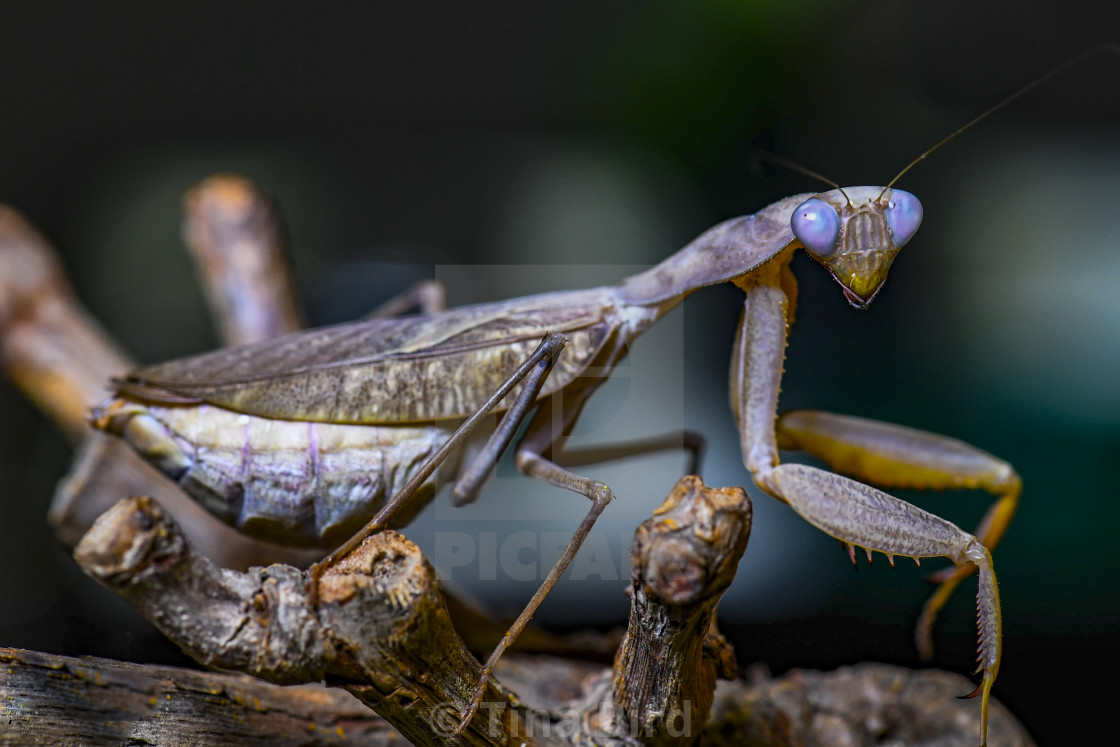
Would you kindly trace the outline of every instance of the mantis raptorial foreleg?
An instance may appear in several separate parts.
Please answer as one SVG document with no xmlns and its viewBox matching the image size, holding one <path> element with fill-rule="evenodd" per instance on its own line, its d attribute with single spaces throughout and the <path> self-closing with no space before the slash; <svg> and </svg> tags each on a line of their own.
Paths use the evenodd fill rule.
<svg viewBox="0 0 1120 747">
<path fill-rule="evenodd" d="M 894 556 L 949 558 L 960 568 L 942 580 L 943 586 L 927 607 L 931 619 L 952 589 L 975 566 L 981 570 L 977 600 L 980 638 L 979 671 L 984 671 L 983 681 L 973 694 L 981 694 L 981 745 L 986 742 L 988 698 L 1000 661 L 1000 618 L 999 599 L 990 553 L 980 540 L 943 519 L 863 483 L 813 467 L 778 464 L 778 446 L 797 445 L 823 457 L 837 469 L 892 485 L 911 485 L 920 477 L 922 486 L 953 485 L 987 487 L 1001 496 L 981 527 L 988 538 L 998 539 L 1013 511 L 1018 494 L 1018 478 L 1008 466 L 989 455 L 953 440 L 898 427 L 817 413 L 788 416 L 779 442 L 775 414 L 787 333 L 789 303 L 775 275 L 745 288 L 747 294 L 732 362 L 732 406 L 739 423 L 744 461 L 760 487 L 784 502 L 815 527 L 845 543 Z M 825 445 L 827 433 L 832 432 L 832 441 Z"/>
<path fill-rule="evenodd" d="M 1007 462 L 959 440 L 902 426 L 850 416 L 816 411 L 794 411 L 781 415 L 777 424 L 779 448 L 803 450 L 825 461 L 832 470 L 880 487 L 912 489 L 964 488 L 985 490 L 997 498 L 976 528 L 975 535 L 988 548 L 992 550 L 1002 537 L 1017 508 L 1021 487 L 1020 477 Z M 931 630 L 937 614 L 947 601 L 957 584 L 974 570 L 973 564 L 948 568 L 933 575 L 931 579 L 941 585 L 925 605 L 916 630 L 916 641 L 920 654 L 927 659 L 932 656 Z"/>
<path fill-rule="evenodd" d="M 947 557 L 960 567 L 980 569 L 977 599 L 979 642 L 977 672 L 983 672 L 982 684 L 969 696 L 981 695 L 981 746 L 986 743 L 988 701 L 991 688 L 999 669 L 1001 625 L 1000 605 L 991 556 L 980 540 L 950 522 L 860 482 L 810 466 L 792 464 L 777 466 L 767 474 L 767 480 L 776 496 L 787 502 L 796 512 L 816 527 L 844 542 L 893 555 L 913 557 Z"/>
</svg>

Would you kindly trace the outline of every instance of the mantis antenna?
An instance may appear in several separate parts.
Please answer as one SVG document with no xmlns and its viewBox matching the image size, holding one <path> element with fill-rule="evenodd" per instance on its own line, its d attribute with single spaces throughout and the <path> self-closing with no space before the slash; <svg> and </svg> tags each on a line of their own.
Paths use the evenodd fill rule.
<svg viewBox="0 0 1120 747">
<path fill-rule="evenodd" d="M 1089 57 L 1101 52 L 1110 52 L 1120 55 L 1120 44 L 1112 43 L 1105 43 L 1087 49 L 1058 65 L 989 108 L 939 141 L 912 161 L 887 184 L 879 195 L 880 199 L 898 180 L 918 163 L 947 143 L 989 116 L 1042 84 L 1064 72 Z"/>
<path fill-rule="evenodd" d="M 834 181 L 793 161 L 766 151 L 759 150 L 755 152 L 755 157 L 761 161 L 767 161 L 822 182 L 840 191 L 851 206 L 850 198 L 840 185 Z"/>
</svg>

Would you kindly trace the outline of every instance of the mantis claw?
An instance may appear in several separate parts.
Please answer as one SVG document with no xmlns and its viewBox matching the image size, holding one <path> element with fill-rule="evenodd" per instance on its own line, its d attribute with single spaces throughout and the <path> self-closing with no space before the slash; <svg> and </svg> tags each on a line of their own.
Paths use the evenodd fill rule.
<svg viewBox="0 0 1120 747">
<path fill-rule="evenodd" d="M 984 688 L 984 684 L 982 681 L 974 690 L 967 694 L 957 696 L 956 695 L 957 699 L 963 700 L 972 699 L 976 697 L 981 693 Z"/>
<path fill-rule="evenodd" d="M 473 719 L 481 703 L 490 675 L 490 671 L 488 668 L 483 670 L 470 701 L 467 706 L 460 715 L 460 721 L 458 725 L 454 730 L 454 734 L 458 736 L 463 734 Z"/>
</svg>

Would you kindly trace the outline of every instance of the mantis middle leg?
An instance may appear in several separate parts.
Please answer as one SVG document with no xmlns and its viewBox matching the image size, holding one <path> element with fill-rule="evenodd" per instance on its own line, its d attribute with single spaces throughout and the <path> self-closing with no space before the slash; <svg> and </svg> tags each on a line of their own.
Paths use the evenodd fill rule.
<svg viewBox="0 0 1120 747">
<path fill-rule="evenodd" d="M 780 465 L 776 427 L 777 401 L 788 326 L 788 298 L 776 281 L 745 288 L 747 295 L 732 360 L 731 403 L 739 425 L 744 461 L 759 487 L 790 506 L 811 524 L 847 544 L 888 554 L 912 557 L 946 557 L 969 573 L 974 566 L 980 570 L 977 601 L 980 639 L 978 672 L 983 671 L 983 682 L 972 695 L 982 694 L 980 745 L 986 744 L 987 710 L 990 690 L 997 674 L 1000 660 L 1000 613 L 998 592 L 990 554 L 980 540 L 945 520 L 868 485 L 831 472 L 803 465 Z M 987 532 L 998 535 L 1006 524 L 998 505 Z M 1008 498 L 1002 505 L 1013 505 L 1014 498 Z"/>
<path fill-rule="evenodd" d="M 516 620 L 512 623 L 485 663 L 473 697 L 463 713 L 457 733 L 465 729 L 476 712 L 495 664 L 526 626 L 537 609 L 560 579 L 603 511 L 613 498 L 613 492 L 604 483 L 569 472 L 544 454 L 550 454 L 553 446 L 574 424 L 589 393 L 580 392 L 575 403 L 565 402 L 557 414 L 554 408 L 555 400 L 543 402 L 517 449 L 516 462 L 518 469 L 527 475 L 555 486 L 579 493 L 591 500 L 591 507 L 573 534 L 562 554 Z"/>
</svg>

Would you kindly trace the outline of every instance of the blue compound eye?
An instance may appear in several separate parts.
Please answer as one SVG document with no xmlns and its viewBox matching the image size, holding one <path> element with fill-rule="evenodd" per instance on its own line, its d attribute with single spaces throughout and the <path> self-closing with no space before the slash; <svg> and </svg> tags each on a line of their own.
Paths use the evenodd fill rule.
<svg viewBox="0 0 1120 747">
<path fill-rule="evenodd" d="M 901 247 L 911 239 L 917 230 L 922 220 L 923 210 L 920 201 L 912 194 L 901 190 L 891 189 L 888 206 L 886 213 L 886 221 L 896 247 Z"/>
<path fill-rule="evenodd" d="M 791 221 L 791 227 L 794 235 L 809 252 L 821 257 L 828 256 L 836 250 L 839 238 L 840 220 L 836 210 L 828 203 L 817 198 L 812 198 L 803 203 L 794 211 Z"/>
</svg>

